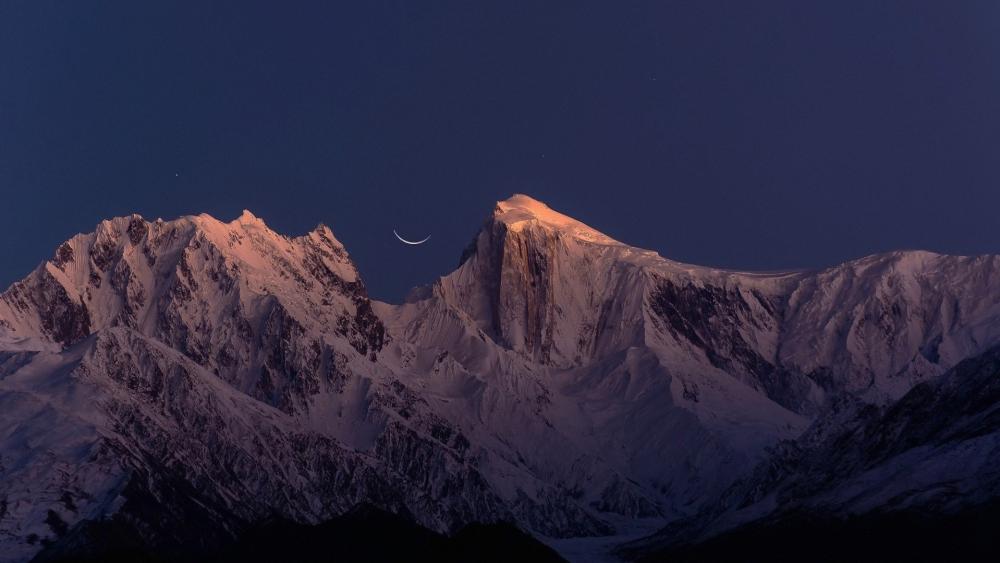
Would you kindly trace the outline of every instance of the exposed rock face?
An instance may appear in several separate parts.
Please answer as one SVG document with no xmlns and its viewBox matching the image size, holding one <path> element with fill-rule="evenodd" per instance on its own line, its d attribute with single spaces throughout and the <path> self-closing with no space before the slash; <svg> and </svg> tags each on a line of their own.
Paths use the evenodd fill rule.
<svg viewBox="0 0 1000 563">
<path fill-rule="evenodd" d="M 6 305 L 13 310 L 22 311 L 30 311 L 37 314 L 37 321 L 40 335 L 59 345 L 68 346 L 86 337 L 91 331 L 90 313 L 85 303 L 75 299 L 59 282 L 47 265 L 36 271 L 29 282 L 23 281 L 15 284 L 3 294 Z M 4 326 L 9 327 L 11 321 L 5 320 Z"/>
<path fill-rule="evenodd" d="M 534 362 L 555 367 L 569 367 L 581 365 L 604 353 L 617 351 L 641 342 L 641 327 L 617 326 L 617 322 L 641 316 L 641 304 L 627 294 L 637 280 L 633 278 L 639 272 L 632 264 L 618 260 L 633 250 L 551 210 L 525 196 L 516 197 L 498 204 L 493 216 L 479 233 L 459 269 L 441 281 L 440 287 L 454 305 L 474 319 L 478 326 L 502 346 L 522 353 Z M 540 213 L 554 223 L 536 218 L 535 213 Z"/>
<path fill-rule="evenodd" d="M 50 261 L 0 295 L 0 549 L 12 562 L 27 559 L 47 542 L 71 542 L 80 522 L 116 515 L 158 546 L 229 536 L 271 514 L 310 524 L 340 514 L 362 501 L 405 515 L 434 530 L 449 531 L 469 522 L 514 521 L 526 529 L 552 537 L 608 534 L 630 518 L 686 518 L 741 479 L 779 440 L 797 438 L 813 419 L 827 420 L 831 406 L 851 401 L 877 409 L 1000 341 L 1000 258 L 949 257 L 917 252 L 874 256 L 818 272 L 763 274 L 731 272 L 680 264 L 620 243 L 523 195 L 499 203 L 454 271 L 400 306 L 373 302 L 344 248 L 325 225 L 295 239 L 276 234 L 249 212 L 227 224 L 204 215 L 151 223 L 137 216 L 112 219 L 60 246 Z M 204 534 L 192 539 L 184 523 L 203 522 Z M 160 506 L 167 516 L 150 515 L 148 506 Z"/>
</svg>

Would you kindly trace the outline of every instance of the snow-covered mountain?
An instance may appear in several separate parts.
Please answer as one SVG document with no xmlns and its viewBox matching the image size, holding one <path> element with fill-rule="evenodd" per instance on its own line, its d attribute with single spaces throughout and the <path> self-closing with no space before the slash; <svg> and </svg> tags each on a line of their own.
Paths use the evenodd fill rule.
<svg viewBox="0 0 1000 563">
<path fill-rule="evenodd" d="M 771 560 L 800 560 L 800 547 L 818 540 L 831 548 L 823 560 L 844 560 L 853 550 L 833 545 L 832 537 L 854 546 L 854 559 L 861 545 L 909 560 L 922 560 L 995 558 L 994 526 L 1000 490 L 1000 345 L 978 356 L 963 361 L 940 377 L 917 385 L 897 401 L 884 407 L 845 399 L 798 438 L 780 443 L 772 455 L 723 494 L 720 500 L 692 518 L 678 520 L 658 533 L 628 545 L 625 551 L 632 556 L 646 555 L 651 560 L 715 560 L 722 554 L 755 551 L 760 558 Z M 794 529 L 801 540 L 764 548 L 768 536 L 781 536 Z M 923 525 L 938 541 L 920 540 L 912 536 Z M 982 519 L 989 532 L 978 538 L 971 523 Z M 990 545 L 981 545 L 983 537 L 994 537 Z M 868 559 L 883 559 L 870 553 Z"/>
<path fill-rule="evenodd" d="M 1000 340 L 1000 257 L 947 257 L 919 251 L 869 257 L 824 271 L 771 274 L 732 272 L 680 264 L 614 240 L 524 195 L 501 202 L 464 254 L 461 267 L 401 307 L 386 308 L 384 316 L 397 339 L 431 357 L 445 353 L 458 364 L 448 372 L 513 377 L 532 369 L 548 394 L 536 399 L 529 393 L 517 401 L 521 404 L 547 403 L 539 412 L 565 439 L 624 474 L 667 519 L 690 513 L 761 458 L 765 448 L 779 439 L 798 435 L 830 402 L 844 395 L 880 405 Z M 523 443 L 521 456 L 546 456 L 541 465 L 571 482 L 580 481 L 577 459 L 541 440 L 544 434 L 525 428 L 504 437 L 508 443 Z M 427 366 L 416 363 L 416 372 L 427 372 Z M 494 432 L 506 425 L 490 424 Z"/>
<path fill-rule="evenodd" d="M 664 522 L 693 515 L 747 474 L 779 440 L 796 438 L 831 406 L 848 399 L 879 408 L 1000 341 L 1000 257 L 947 257 L 923 252 L 902 252 L 869 257 L 822 271 L 762 275 L 685 265 L 619 242 L 522 194 L 498 203 L 455 270 L 396 306 L 372 301 L 345 249 L 324 225 L 297 239 L 276 234 L 250 212 L 227 224 L 205 215 L 150 222 L 136 216 L 113 219 L 64 243 L 50 259 L 0 297 L 0 560 L 24 561 L 47 545 L 80 541 L 89 522 L 115 520 L 162 549 L 218 541 L 272 514 L 306 523 L 322 522 L 363 502 L 404 514 L 437 531 L 453 531 L 470 522 L 510 521 L 549 538 L 613 534 L 639 518 Z"/>
</svg>

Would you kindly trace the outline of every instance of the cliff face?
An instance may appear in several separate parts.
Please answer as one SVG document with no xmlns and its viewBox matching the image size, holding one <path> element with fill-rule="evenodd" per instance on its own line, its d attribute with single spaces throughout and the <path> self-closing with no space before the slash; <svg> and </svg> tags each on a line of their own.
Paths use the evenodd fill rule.
<svg viewBox="0 0 1000 563">
<path fill-rule="evenodd" d="M 372 302 L 344 247 L 325 226 L 294 239 L 277 234 L 249 212 L 226 224 L 205 215 L 151 223 L 137 216 L 113 219 L 64 243 L 50 260 L 0 295 L 0 550 L 21 561 L 47 542 L 69 542 L 80 523 L 115 516 L 160 544 L 189 542 L 187 522 L 206 522 L 203 540 L 230 535 L 270 514 L 316 523 L 366 501 L 444 532 L 474 521 L 510 520 L 549 537 L 600 535 L 636 518 L 675 519 L 690 516 L 742 477 L 780 440 L 794 438 L 844 400 L 882 407 L 1000 341 L 1000 259 L 956 257 L 910 252 L 872 256 L 822 271 L 767 274 L 732 272 L 681 264 L 619 242 L 524 195 L 499 202 L 456 269 L 401 306 Z M 171 516 L 152 522 L 148 506 L 161 506 Z"/>
<path fill-rule="evenodd" d="M 499 203 L 469 249 L 459 270 L 442 279 L 439 286 L 455 306 L 476 320 L 478 326 L 500 345 L 521 353 L 536 363 L 558 367 L 580 366 L 607 352 L 614 352 L 642 342 L 641 301 L 633 292 L 641 287 L 640 270 L 626 259 L 636 251 L 544 206 L 526 196 L 517 196 Z"/>
</svg>

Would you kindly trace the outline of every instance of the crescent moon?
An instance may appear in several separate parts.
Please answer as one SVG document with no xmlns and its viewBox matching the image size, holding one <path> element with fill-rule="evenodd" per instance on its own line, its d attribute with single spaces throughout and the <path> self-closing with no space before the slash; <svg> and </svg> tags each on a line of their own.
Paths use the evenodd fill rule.
<svg viewBox="0 0 1000 563">
<path fill-rule="evenodd" d="M 419 241 L 410 241 L 405 239 L 398 234 L 394 228 L 393 232 L 398 239 L 402 242 L 409 245 L 419 245 L 424 243 L 428 241 L 431 237 L 430 235 L 423 239 Z"/>
</svg>

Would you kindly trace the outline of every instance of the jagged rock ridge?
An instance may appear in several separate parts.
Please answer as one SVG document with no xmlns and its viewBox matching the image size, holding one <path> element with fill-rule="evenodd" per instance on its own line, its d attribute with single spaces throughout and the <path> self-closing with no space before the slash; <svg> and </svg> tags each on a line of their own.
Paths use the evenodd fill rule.
<svg viewBox="0 0 1000 563">
<path fill-rule="evenodd" d="M 227 224 L 204 215 L 151 223 L 137 216 L 112 219 L 58 247 L 54 257 L 0 296 L 0 526 L 0 545 L 18 562 L 49 542 L 65 541 L 83 521 L 120 516 L 162 543 L 187 541 L 146 521 L 137 498 L 155 499 L 179 521 L 216 521 L 219 535 L 233 533 L 271 513 L 305 523 L 320 522 L 364 501 L 411 517 L 443 532 L 470 522 L 512 521 L 537 534 L 553 537 L 608 534 L 635 517 L 671 520 L 696 514 L 706 500 L 722 493 L 766 455 L 766 447 L 801 434 L 811 421 L 845 398 L 880 406 L 1000 341 L 1000 259 L 910 252 L 873 256 L 817 272 L 774 274 L 732 272 L 680 264 L 614 240 L 526 196 L 518 195 L 498 204 L 454 271 L 400 306 L 371 301 L 345 249 L 324 225 L 297 239 L 276 234 L 249 212 Z"/>
</svg>

